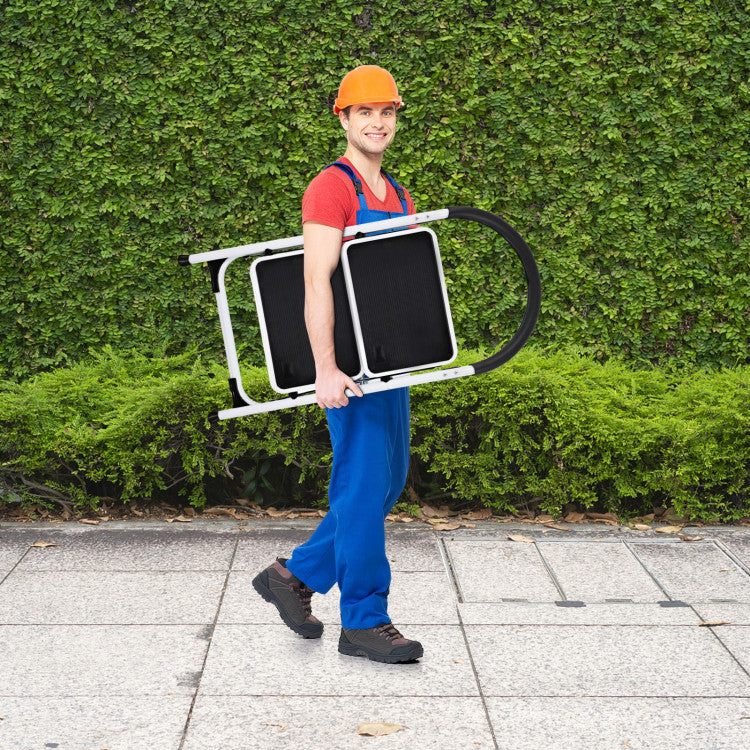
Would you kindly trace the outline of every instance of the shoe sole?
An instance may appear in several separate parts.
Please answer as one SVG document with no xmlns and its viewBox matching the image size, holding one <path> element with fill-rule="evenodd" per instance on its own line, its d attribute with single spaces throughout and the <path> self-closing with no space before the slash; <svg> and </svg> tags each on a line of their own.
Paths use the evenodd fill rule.
<svg viewBox="0 0 750 750">
<path fill-rule="evenodd" d="M 263 599 L 272 604 L 276 607 L 282 619 L 287 626 L 297 634 L 307 639 L 315 639 L 322 637 L 323 625 L 297 625 L 287 614 L 283 609 L 278 599 L 273 593 L 268 585 L 268 577 L 266 572 L 262 571 L 253 579 L 252 584 L 255 590 L 261 595 Z"/>
<path fill-rule="evenodd" d="M 347 640 L 340 640 L 338 647 L 339 653 L 346 655 L 358 657 L 363 657 L 373 661 L 384 663 L 405 663 L 415 661 L 423 656 L 423 649 L 421 645 L 417 643 L 409 649 L 396 654 L 382 654 L 368 650 L 351 643 Z"/>
</svg>

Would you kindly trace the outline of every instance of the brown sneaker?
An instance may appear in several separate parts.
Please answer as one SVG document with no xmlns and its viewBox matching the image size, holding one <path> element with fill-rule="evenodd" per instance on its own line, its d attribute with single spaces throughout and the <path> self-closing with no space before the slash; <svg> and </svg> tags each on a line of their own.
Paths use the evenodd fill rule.
<svg viewBox="0 0 750 750">
<path fill-rule="evenodd" d="M 267 601 L 276 606 L 285 624 L 296 633 L 306 638 L 320 638 L 323 631 L 323 624 L 311 614 L 311 598 L 314 591 L 308 587 L 297 578 L 285 567 L 286 559 L 277 558 L 276 562 L 261 572 L 253 579 L 252 584 L 256 591 Z"/>
<path fill-rule="evenodd" d="M 379 662 L 396 663 L 413 661 L 423 656 L 423 649 L 421 644 L 417 641 L 405 639 L 400 633 L 390 622 L 368 629 L 346 629 L 342 628 L 338 647 L 339 653 L 355 656 L 361 656 Z"/>
</svg>

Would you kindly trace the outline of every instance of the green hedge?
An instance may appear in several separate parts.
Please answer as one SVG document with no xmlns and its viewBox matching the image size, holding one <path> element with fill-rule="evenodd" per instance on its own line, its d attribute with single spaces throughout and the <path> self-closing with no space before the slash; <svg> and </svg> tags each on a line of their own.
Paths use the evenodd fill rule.
<svg viewBox="0 0 750 750">
<path fill-rule="evenodd" d="M 415 451 L 445 485 L 463 498 L 474 498 L 499 511 L 513 506 L 518 499 L 539 501 L 541 509 L 557 515 L 568 502 L 625 514 L 667 505 L 686 517 L 730 521 L 750 515 L 750 367 L 714 372 L 673 372 L 634 370 L 613 360 L 601 365 L 583 356 L 567 353 L 545 356 L 524 350 L 511 363 L 469 383 L 454 381 L 418 393 L 415 418 Z"/>
<path fill-rule="evenodd" d="M 525 349 L 512 362 L 486 375 L 412 389 L 413 458 L 409 483 L 418 496 L 446 489 L 456 498 L 506 512 L 536 501 L 542 511 L 557 514 L 570 502 L 627 515 L 666 505 L 691 518 L 731 521 L 750 516 L 750 368 L 713 372 L 673 372 L 634 370 L 612 360 L 602 365 L 574 352 L 548 355 Z M 0 478 L 6 487 L 5 502 L 13 499 L 10 490 L 87 509 L 104 497 L 122 500 L 181 496 L 199 507 L 207 498 L 223 501 L 244 495 L 265 502 L 324 504 L 330 454 L 327 430 L 318 407 L 306 407 L 209 425 L 206 414 L 228 403 L 224 369 L 186 354 L 174 358 L 150 359 L 108 351 L 91 364 L 40 375 L 21 384 L 6 383 L 0 392 Z M 263 370 L 249 370 L 245 380 L 247 392 L 260 399 L 272 396 Z M 464 363 L 479 358 L 475 352 L 462 355 Z"/>
<path fill-rule="evenodd" d="M 293 419 L 293 412 L 277 412 L 246 420 L 236 420 L 209 427 L 206 416 L 224 402 L 228 391 L 225 370 L 204 361 L 193 352 L 170 358 L 148 359 L 136 354 L 121 355 L 107 349 L 92 362 L 55 370 L 21 384 L 5 383 L 0 391 L 0 474 L 10 498 L 12 492 L 84 508 L 96 505 L 100 496 L 121 500 L 183 497 L 198 506 L 204 504 L 207 494 L 235 497 L 252 490 L 252 496 L 273 485 L 275 491 L 293 498 L 302 494 L 310 483 L 318 490 L 331 448 L 323 447 L 328 435 L 322 415 L 312 411 L 305 419 Z M 264 372 L 251 371 L 245 387 L 260 397 L 271 395 Z"/>
<path fill-rule="evenodd" d="M 215 308 L 204 270 L 176 268 L 176 255 L 299 233 L 299 201 L 308 179 L 342 151 L 341 129 L 329 110 L 338 80 L 355 63 L 380 63 L 391 69 L 404 92 L 401 131 L 385 165 L 409 188 L 421 210 L 463 203 L 501 213 L 526 237 L 540 261 L 545 301 L 535 340 L 542 347 L 578 345 L 599 358 L 614 356 L 636 363 L 727 365 L 747 363 L 750 350 L 747 208 L 750 168 L 748 87 L 750 18 L 742 4 L 720 0 L 604 0 L 588 3 L 542 0 L 410 0 L 406 4 L 333 0 L 322 5 L 298 0 L 35 0 L 5 0 L 0 14 L 0 375 L 17 378 L 76 361 L 106 344 L 163 356 L 195 346 L 218 359 L 221 353 Z M 490 345 L 508 335 L 518 318 L 523 286 L 512 257 L 485 236 L 446 222 L 439 228 L 458 334 L 468 346 Z M 238 267 L 231 281 L 246 361 L 261 364 L 257 330 L 248 313 L 246 269 Z"/>
</svg>

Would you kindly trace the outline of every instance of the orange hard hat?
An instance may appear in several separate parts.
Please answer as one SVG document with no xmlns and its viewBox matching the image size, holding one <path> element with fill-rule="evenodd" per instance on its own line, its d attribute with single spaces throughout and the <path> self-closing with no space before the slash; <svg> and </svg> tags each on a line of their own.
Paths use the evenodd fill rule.
<svg viewBox="0 0 750 750">
<path fill-rule="evenodd" d="M 341 82 L 333 109 L 334 114 L 338 114 L 342 110 L 351 105 L 391 101 L 395 103 L 397 108 L 403 103 L 392 75 L 387 70 L 375 65 L 363 65 L 354 69 L 345 75 Z"/>
</svg>

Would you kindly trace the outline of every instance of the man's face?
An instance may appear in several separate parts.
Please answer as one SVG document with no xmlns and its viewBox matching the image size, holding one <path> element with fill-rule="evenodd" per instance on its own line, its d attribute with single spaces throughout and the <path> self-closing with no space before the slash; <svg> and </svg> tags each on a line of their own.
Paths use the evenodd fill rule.
<svg viewBox="0 0 750 750">
<path fill-rule="evenodd" d="M 346 132 L 348 143 L 366 155 L 373 155 L 382 154 L 393 140 L 396 128 L 396 108 L 392 102 L 370 103 L 372 104 L 353 105 L 350 109 L 348 119 L 344 112 L 340 113 L 340 120 Z"/>
</svg>

